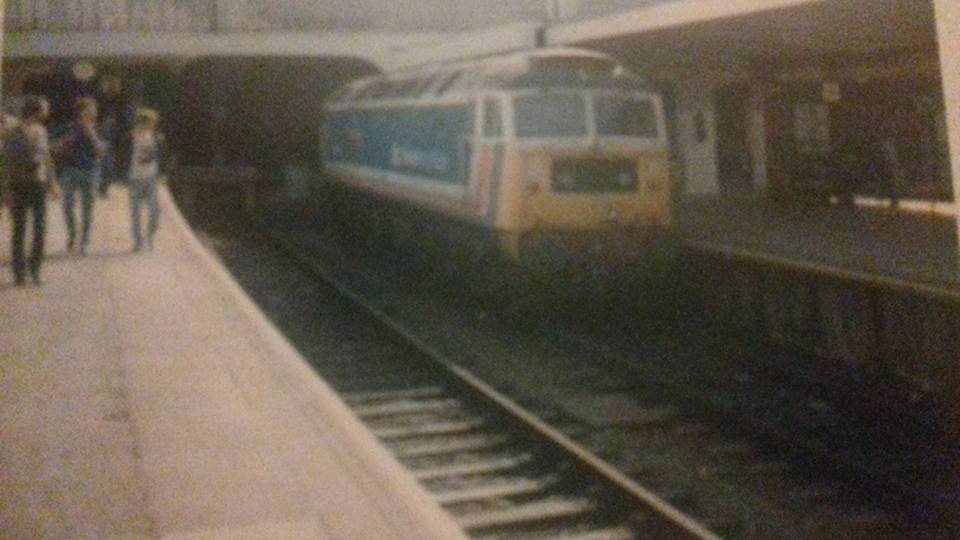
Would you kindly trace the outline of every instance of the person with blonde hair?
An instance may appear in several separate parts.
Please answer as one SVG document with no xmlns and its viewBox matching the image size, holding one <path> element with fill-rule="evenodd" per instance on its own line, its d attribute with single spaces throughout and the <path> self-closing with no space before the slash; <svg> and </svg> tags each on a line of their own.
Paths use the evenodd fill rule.
<svg viewBox="0 0 960 540">
<path fill-rule="evenodd" d="M 132 234 L 135 252 L 142 251 L 145 242 L 147 250 L 153 250 L 153 240 L 159 224 L 159 208 L 157 198 L 157 185 L 165 175 L 164 169 L 166 149 L 165 138 L 158 129 L 159 115 L 154 109 L 142 108 L 137 110 L 134 116 L 134 124 L 126 142 L 123 146 L 126 150 L 126 155 L 120 157 L 120 162 L 126 172 L 129 194 Z M 148 212 L 148 220 L 145 235 L 141 225 L 141 213 L 145 206 Z"/>
</svg>

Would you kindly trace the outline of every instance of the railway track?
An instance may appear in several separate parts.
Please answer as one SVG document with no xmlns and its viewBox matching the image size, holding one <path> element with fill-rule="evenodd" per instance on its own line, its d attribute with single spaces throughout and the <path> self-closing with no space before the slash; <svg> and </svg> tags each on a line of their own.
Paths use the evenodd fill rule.
<svg viewBox="0 0 960 540">
<path fill-rule="evenodd" d="M 326 320 L 336 335 L 307 357 L 399 459 L 415 473 L 472 536 L 484 538 L 688 538 L 837 538 L 902 538 L 894 517 L 870 506 L 852 508 L 846 499 L 845 486 L 829 475 L 811 482 L 787 457 L 772 456 L 754 447 L 752 442 L 702 414 L 679 407 L 676 399 L 632 381 L 619 380 L 592 363 L 568 359 L 546 368 L 567 379 L 592 403 L 631 395 L 623 421 L 597 424 L 572 417 L 563 405 L 529 398 L 520 392 L 524 410 L 465 370 L 459 359 L 477 350 L 445 346 L 421 328 L 410 332 L 349 290 L 318 292 L 316 278 L 327 273 L 301 247 L 288 250 L 282 263 L 310 276 L 297 286 L 288 278 L 258 299 L 270 313 L 315 297 L 322 314 L 297 313 L 277 322 L 288 334 L 306 321 Z M 373 316 L 365 331 L 357 333 L 357 301 Z M 304 342 L 316 342 L 316 324 L 303 328 Z M 767 522 L 769 514 L 793 514 L 782 522 Z M 271 301 L 277 288 L 294 288 Z M 722 484 L 736 477 L 738 490 Z"/>
<path fill-rule="evenodd" d="M 297 262 L 372 321 L 349 346 L 363 351 L 361 364 L 355 355 L 311 358 L 320 375 L 338 391 L 351 409 L 453 516 L 472 538 L 565 538 L 587 540 L 646 538 L 670 538 L 713 539 L 720 538 L 705 526 L 630 479 L 556 429 L 421 342 L 386 315 L 328 275 L 323 269 L 301 258 Z M 357 335 L 355 329 L 339 335 Z M 345 312 L 341 318 L 352 319 L 353 315 Z"/>
</svg>

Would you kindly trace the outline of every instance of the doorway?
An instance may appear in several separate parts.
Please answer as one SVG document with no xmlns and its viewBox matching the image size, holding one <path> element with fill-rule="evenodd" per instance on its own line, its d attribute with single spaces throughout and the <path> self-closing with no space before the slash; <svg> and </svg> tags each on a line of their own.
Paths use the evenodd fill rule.
<svg viewBox="0 0 960 540">
<path fill-rule="evenodd" d="M 753 190 L 752 162 L 748 140 L 747 113 L 749 94 L 749 87 L 744 84 L 733 84 L 722 87 L 716 91 L 716 111 L 718 183 L 721 195 L 734 195 L 747 193 Z"/>
</svg>

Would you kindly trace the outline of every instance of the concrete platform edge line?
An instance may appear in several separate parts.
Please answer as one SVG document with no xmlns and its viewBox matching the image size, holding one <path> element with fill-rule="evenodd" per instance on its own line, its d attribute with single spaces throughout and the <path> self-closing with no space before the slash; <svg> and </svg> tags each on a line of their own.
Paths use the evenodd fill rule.
<svg viewBox="0 0 960 540">
<path fill-rule="evenodd" d="M 230 274 L 200 241 L 178 208 L 168 190 L 164 187 L 160 192 L 161 204 L 169 208 L 172 220 L 181 230 L 192 249 L 229 292 L 241 310 L 254 324 L 269 347 L 277 350 L 277 358 L 282 368 L 290 370 L 308 387 L 312 395 L 320 401 L 327 410 L 340 410 L 328 420 L 338 420 L 341 428 L 353 438 L 351 442 L 369 451 L 377 469 L 388 475 L 387 481 L 399 488 L 406 498 L 425 511 L 432 522 L 437 524 L 436 530 L 443 531 L 443 538 L 466 538 L 451 516 L 443 510 L 376 438 L 363 426 L 346 405 L 309 365 L 302 356 L 265 315 Z"/>
<path fill-rule="evenodd" d="M 851 282 L 858 282 L 950 302 L 960 301 L 960 292 L 949 288 L 908 281 L 900 278 L 844 268 L 839 266 L 814 262 L 778 255 L 758 252 L 740 247 L 720 245 L 711 242 L 695 241 L 687 241 L 688 245 L 700 251 L 734 259 L 740 259 L 778 267 L 808 272 Z"/>
</svg>

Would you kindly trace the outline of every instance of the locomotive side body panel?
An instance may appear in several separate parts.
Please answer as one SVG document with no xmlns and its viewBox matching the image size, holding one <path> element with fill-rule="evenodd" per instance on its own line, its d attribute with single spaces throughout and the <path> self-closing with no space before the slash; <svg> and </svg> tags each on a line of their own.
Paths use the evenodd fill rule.
<svg viewBox="0 0 960 540">
<path fill-rule="evenodd" d="M 334 110 L 327 112 L 325 155 L 326 167 L 337 179 L 360 189 L 430 209 L 438 210 L 463 219 L 476 219 L 471 210 L 471 146 L 465 143 L 469 134 L 473 132 L 474 105 L 467 101 L 438 104 L 400 103 L 375 107 Z"/>
</svg>

